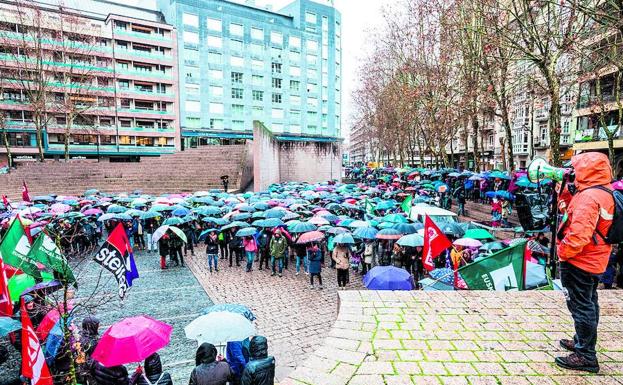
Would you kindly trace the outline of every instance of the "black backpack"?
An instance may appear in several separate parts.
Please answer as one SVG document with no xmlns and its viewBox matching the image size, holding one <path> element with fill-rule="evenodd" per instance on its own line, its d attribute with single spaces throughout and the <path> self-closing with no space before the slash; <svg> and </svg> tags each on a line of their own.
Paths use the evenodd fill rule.
<svg viewBox="0 0 623 385">
<path fill-rule="evenodd" d="M 603 186 L 594 186 L 589 188 L 589 189 L 593 188 L 608 192 L 613 196 L 614 202 L 614 212 L 611 226 L 607 234 L 601 234 L 599 230 L 595 231 L 607 244 L 618 244 L 623 243 L 623 192 L 616 190 L 611 190 Z"/>
</svg>

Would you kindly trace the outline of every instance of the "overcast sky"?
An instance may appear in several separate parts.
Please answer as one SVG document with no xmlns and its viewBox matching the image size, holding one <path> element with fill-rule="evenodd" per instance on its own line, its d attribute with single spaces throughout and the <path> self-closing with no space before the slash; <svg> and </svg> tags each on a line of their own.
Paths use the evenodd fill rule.
<svg viewBox="0 0 623 385">
<path fill-rule="evenodd" d="M 368 32 L 376 26 L 384 24 L 381 14 L 381 10 L 384 6 L 395 2 L 397 0 L 334 0 L 334 7 L 340 11 L 342 16 L 342 120 L 343 135 L 347 137 L 350 129 L 350 119 L 352 108 L 352 92 L 357 84 L 357 77 L 358 61 L 364 57 L 366 39 Z M 256 6 L 262 7 L 271 4 L 274 10 L 279 10 L 294 0 L 255 0 Z M 120 2 L 146 5 L 154 0 L 114 0 Z M 312 0 L 321 3 L 329 2 L 331 0 Z M 232 0 L 244 3 L 244 0 Z"/>
</svg>

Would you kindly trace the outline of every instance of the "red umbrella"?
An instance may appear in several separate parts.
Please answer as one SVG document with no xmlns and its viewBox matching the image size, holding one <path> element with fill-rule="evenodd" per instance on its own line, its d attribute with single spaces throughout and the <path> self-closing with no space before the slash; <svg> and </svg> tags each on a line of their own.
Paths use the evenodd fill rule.
<svg viewBox="0 0 623 385">
<path fill-rule="evenodd" d="M 170 342 L 170 338 L 172 331 L 172 326 L 147 316 L 138 316 L 124 319 L 112 325 L 102 336 L 92 356 L 93 359 L 99 362 L 105 367 L 109 367 L 142 361 L 165 346 Z"/>
<path fill-rule="evenodd" d="M 298 238 L 297 242 L 298 244 L 302 244 L 312 242 L 320 241 L 324 239 L 324 235 L 322 232 L 318 231 L 309 231 L 311 232 L 304 233 Z"/>
<path fill-rule="evenodd" d="M 40 341 L 46 340 L 48 335 L 53 328 L 60 319 L 61 317 L 61 311 L 64 307 L 60 304 L 59 307 L 53 309 L 46 314 L 38 326 L 36 330 L 36 334 Z M 71 309 L 71 306 L 68 307 Z"/>
</svg>

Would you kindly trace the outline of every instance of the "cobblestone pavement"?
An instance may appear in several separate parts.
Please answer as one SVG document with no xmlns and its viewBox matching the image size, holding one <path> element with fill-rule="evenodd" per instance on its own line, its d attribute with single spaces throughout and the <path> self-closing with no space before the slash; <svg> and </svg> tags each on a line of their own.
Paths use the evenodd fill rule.
<svg viewBox="0 0 623 385">
<path fill-rule="evenodd" d="M 601 318 L 599 328 L 598 354 L 601 370 L 599 376 L 560 369 L 554 364 L 554 357 L 569 354 L 558 347 L 558 339 L 572 336 L 573 325 L 561 292 L 528 291 L 524 292 L 396 292 L 351 291 L 339 293 L 341 306 L 339 316 L 323 345 L 298 367 L 281 385 L 412 385 L 416 384 L 527 385 L 568 385 L 623 384 L 623 301 L 618 291 L 600 291 Z"/>
<path fill-rule="evenodd" d="M 258 264 L 254 263 L 254 270 L 250 273 L 246 273 L 243 267 L 231 267 L 219 260 L 220 272 L 209 273 L 205 253 L 198 253 L 196 257 L 188 259 L 188 264 L 214 303 L 239 303 L 250 307 L 257 316 L 258 332 L 269 339 L 269 353 L 275 356 L 277 365 L 276 376 L 277 380 L 282 379 L 296 367 L 300 366 L 312 352 L 316 350 L 327 336 L 337 316 L 337 297 L 336 270 L 324 268 L 322 272 L 324 286 L 323 290 L 309 289 L 309 277 L 303 273 L 296 277 L 294 263 L 290 261 L 289 270 L 284 270 L 283 277 L 271 277 L 269 272 L 257 270 Z M 361 277 L 351 271 L 349 288 L 361 288 Z"/>
</svg>

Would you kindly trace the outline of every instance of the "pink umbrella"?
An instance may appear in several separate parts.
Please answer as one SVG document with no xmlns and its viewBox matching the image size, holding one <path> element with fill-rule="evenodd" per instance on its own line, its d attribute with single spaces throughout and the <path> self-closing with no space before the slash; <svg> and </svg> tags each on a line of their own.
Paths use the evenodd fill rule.
<svg viewBox="0 0 623 385">
<path fill-rule="evenodd" d="M 456 246 L 471 247 L 479 247 L 483 245 L 480 241 L 470 238 L 461 238 L 456 240 L 453 244 Z"/>
<path fill-rule="evenodd" d="M 147 316 L 138 316 L 124 319 L 114 324 L 108 328 L 101 338 L 92 356 L 93 359 L 101 363 L 104 367 L 109 367 L 142 361 L 149 356 L 169 344 L 172 331 L 172 326 Z"/>
<path fill-rule="evenodd" d="M 318 226 L 327 225 L 329 225 L 329 220 L 328 222 L 325 218 L 318 216 L 313 216 L 308 222 Z"/>
<path fill-rule="evenodd" d="M 324 235 L 322 232 L 318 231 L 312 231 L 304 233 L 298 238 L 297 242 L 298 244 L 302 244 L 306 243 L 319 241 L 324 239 Z"/>
<path fill-rule="evenodd" d="M 94 215 L 98 215 L 103 213 L 102 210 L 101 210 L 97 208 L 90 208 L 92 209 L 88 209 L 84 211 L 83 210 L 83 214 L 87 216 Z"/>
<path fill-rule="evenodd" d="M 613 183 L 612 186 L 615 190 L 623 190 L 623 181 L 617 181 Z"/>
<path fill-rule="evenodd" d="M 63 213 L 67 212 L 71 210 L 71 207 L 68 205 L 60 203 L 56 203 L 50 206 L 50 210 L 55 213 Z"/>
</svg>

